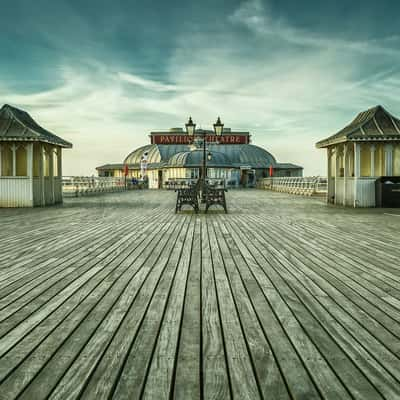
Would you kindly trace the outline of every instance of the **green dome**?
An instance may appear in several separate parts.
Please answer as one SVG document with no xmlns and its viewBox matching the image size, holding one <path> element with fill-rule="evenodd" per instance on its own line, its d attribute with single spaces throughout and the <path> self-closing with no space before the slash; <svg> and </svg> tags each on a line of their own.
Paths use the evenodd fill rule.
<svg viewBox="0 0 400 400">
<path fill-rule="evenodd" d="M 241 166 L 249 166 L 252 168 L 268 168 L 270 165 L 275 166 L 277 163 L 275 158 L 267 151 L 260 147 L 249 144 L 228 144 L 226 145 L 208 144 L 207 148 L 213 155 L 213 160 L 207 163 L 210 167 L 215 166 L 222 166 L 239 168 Z M 139 164 L 143 155 L 147 152 L 147 160 L 149 164 L 153 164 L 169 166 L 198 166 L 202 164 L 202 149 L 191 151 L 189 145 L 168 145 L 150 144 L 136 149 L 125 158 L 124 164 Z"/>
<path fill-rule="evenodd" d="M 173 155 L 169 160 L 167 166 L 170 167 L 198 167 L 202 166 L 203 162 L 203 150 L 198 150 L 182 152 Z M 211 160 L 207 160 L 207 167 L 231 167 L 232 163 L 230 159 L 224 154 L 220 152 L 212 151 L 208 151 L 205 157 L 208 157 L 208 153 L 211 153 Z"/>
</svg>

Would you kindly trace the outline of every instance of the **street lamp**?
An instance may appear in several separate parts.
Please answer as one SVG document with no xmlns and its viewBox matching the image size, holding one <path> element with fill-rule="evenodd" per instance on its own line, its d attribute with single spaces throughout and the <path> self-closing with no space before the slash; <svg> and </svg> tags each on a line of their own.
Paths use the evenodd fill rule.
<svg viewBox="0 0 400 400">
<path fill-rule="evenodd" d="M 200 179 L 202 193 L 204 193 L 206 186 L 206 181 L 207 173 L 206 175 L 207 164 L 207 160 L 211 162 L 212 156 L 211 152 L 206 153 L 207 135 L 207 131 L 203 130 L 196 132 L 195 128 L 196 125 L 190 116 L 188 121 L 185 125 L 188 136 L 192 138 L 198 137 L 202 137 L 202 148 L 203 152 L 202 167 L 202 171 Z M 224 123 L 223 125 L 219 116 L 215 124 L 213 124 L 214 130 L 217 137 L 221 137 L 223 130 Z"/>
<path fill-rule="evenodd" d="M 222 124 L 222 123 L 219 116 L 216 122 L 213 126 L 214 126 L 214 131 L 217 137 L 220 137 L 222 135 L 224 124 Z"/>
<path fill-rule="evenodd" d="M 185 124 L 187 133 L 189 136 L 193 137 L 195 133 L 195 130 L 196 124 L 194 124 L 191 117 L 189 117 L 188 123 Z"/>
</svg>

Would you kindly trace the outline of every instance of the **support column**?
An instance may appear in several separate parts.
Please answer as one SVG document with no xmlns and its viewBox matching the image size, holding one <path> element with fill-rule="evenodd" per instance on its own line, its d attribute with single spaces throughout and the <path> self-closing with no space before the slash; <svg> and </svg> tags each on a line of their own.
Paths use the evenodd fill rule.
<svg viewBox="0 0 400 400">
<path fill-rule="evenodd" d="M 40 143 L 39 152 L 39 178 L 40 182 L 41 204 L 43 207 L 45 204 L 45 192 L 44 173 L 44 147 L 42 143 Z"/>
<path fill-rule="evenodd" d="M 348 147 L 347 143 L 344 144 L 343 153 L 343 165 L 344 169 L 343 184 L 343 205 L 346 206 L 347 194 L 347 185 L 348 167 Z"/>
<path fill-rule="evenodd" d="M 393 145 L 391 144 L 386 144 L 384 150 L 385 148 L 385 176 L 392 176 L 393 174 Z"/>
<path fill-rule="evenodd" d="M 327 177 L 328 185 L 327 198 L 327 202 L 330 203 L 332 195 L 331 190 L 332 172 L 331 168 L 332 164 L 332 149 L 329 147 L 327 147 Z"/>
<path fill-rule="evenodd" d="M 2 175 L 2 146 L 0 143 L 0 178 Z"/>
<path fill-rule="evenodd" d="M 16 177 L 16 153 L 17 147 L 14 143 L 11 147 L 12 153 L 12 176 L 15 177 Z"/>
<path fill-rule="evenodd" d="M 27 157 L 27 174 L 29 178 L 30 184 L 30 201 L 32 202 L 32 206 L 34 205 L 33 202 L 33 153 L 33 143 L 29 143 L 26 145 Z"/>
<path fill-rule="evenodd" d="M 370 170 L 370 175 L 371 177 L 375 177 L 375 159 L 376 145 L 371 145 L 370 148 L 370 165 L 371 163 Z"/>
<path fill-rule="evenodd" d="M 358 203 L 358 179 L 360 178 L 361 168 L 361 148 L 360 144 L 355 142 L 354 145 L 354 207 L 356 207 Z"/>
<path fill-rule="evenodd" d="M 54 150 L 53 146 L 50 147 L 49 160 L 49 174 L 50 186 L 51 200 L 51 204 L 53 204 L 55 203 L 54 184 Z"/>
<path fill-rule="evenodd" d="M 62 149 L 61 147 L 57 147 L 57 169 L 58 177 L 60 181 L 61 189 L 61 194 L 60 201 L 63 202 L 62 191 Z"/>
<path fill-rule="evenodd" d="M 359 143 L 354 143 L 354 172 L 355 178 L 359 178 L 361 173 L 361 147 Z"/>
<path fill-rule="evenodd" d="M 57 150 L 57 161 L 58 165 L 57 172 L 58 170 L 58 175 L 62 180 L 62 149 L 60 146 Z"/>
<path fill-rule="evenodd" d="M 338 197 L 337 198 L 339 184 L 340 172 L 340 157 L 341 153 L 340 152 L 340 148 L 338 144 L 335 149 L 335 191 L 334 202 L 335 204 L 339 204 Z"/>
</svg>

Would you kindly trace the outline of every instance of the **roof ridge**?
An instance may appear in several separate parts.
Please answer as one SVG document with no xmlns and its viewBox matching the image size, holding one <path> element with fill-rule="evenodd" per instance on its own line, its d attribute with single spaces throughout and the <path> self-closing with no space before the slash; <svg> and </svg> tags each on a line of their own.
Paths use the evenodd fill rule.
<svg viewBox="0 0 400 400">
<path fill-rule="evenodd" d="M 339 143 L 345 140 L 350 140 L 355 137 L 359 137 L 358 131 L 362 132 L 362 138 L 365 139 L 372 136 L 367 132 L 368 124 L 372 121 L 377 131 L 381 137 L 395 134 L 392 132 L 388 132 L 386 131 L 392 127 L 382 126 L 380 123 L 383 117 L 388 118 L 392 123 L 395 133 L 396 138 L 400 134 L 400 130 L 396 123 L 397 119 L 381 105 L 379 104 L 361 112 L 347 125 L 336 133 L 325 139 L 321 140 L 316 143 L 316 147 L 325 147 L 330 144 L 335 143 Z"/>
<path fill-rule="evenodd" d="M 44 128 L 37 123 L 27 111 L 15 107 L 8 104 L 4 104 L 0 111 L 1 112 L 5 111 L 9 113 L 10 120 L 14 121 L 19 124 L 21 129 L 25 132 L 27 131 L 31 133 L 31 140 L 41 140 L 45 142 L 52 143 L 64 147 L 72 147 L 72 144 Z"/>
</svg>

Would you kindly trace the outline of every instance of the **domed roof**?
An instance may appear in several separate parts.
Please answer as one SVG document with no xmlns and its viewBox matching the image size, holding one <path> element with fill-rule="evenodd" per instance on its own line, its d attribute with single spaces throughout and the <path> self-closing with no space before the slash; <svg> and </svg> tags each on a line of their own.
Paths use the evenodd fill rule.
<svg viewBox="0 0 400 400">
<path fill-rule="evenodd" d="M 124 160 L 124 164 L 140 164 L 142 157 L 146 152 L 147 154 L 147 159 L 148 163 L 158 163 L 162 160 L 161 159 L 157 146 L 153 145 L 147 145 L 139 148 L 130 153 Z"/>
<path fill-rule="evenodd" d="M 168 162 L 168 167 L 200 167 L 203 162 L 203 150 L 198 149 L 198 150 L 182 152 L 176 154 L 171 157 Z M 231 160 L 224 154 L 220 152 L 212 151 L 208 151 L 207 154 L 211 152 L 211 160 L 207 160 L 207 167 L 228 167 L 232 166 Z"/>
<path fill-rule="evenodd" d="M 272 154 L 260 147 L 249 144 L 223 144 L 220 145 L 211 143 L 207 145 L 208 151 L 212 152 L 215 165 L 231 167 L 249 166 L 253 168 L 268 168 L 270 165 L 275 166 L 277 163 Z M 164 164 L 167 166 L 201 165 L 202 161 L 202 149 L 191 151 L 189 145 L 170 145 L 150 144 L 136 149 L 125 158 L 124 164 L 139 164 L 143 155 L 147 152 L 147 160 L 148 164 Z M 211 166 L 213 161 L 207 163 Z"/>
<path fill-rule="evenodd" d="M 124 164 L 140 164 L 141 159 L 144 153 L 147 152 L 147 159 L 148 163 L 165 163 L 176 153 L 190 150 L 189 146 L 185 145 L 166 145 L 150 144 L 139 148 L 130 153 L 124 160 Z"/>
<path fill-rule="evenodd" d="M 255 145 L 249 144 L 245 144 L 239 145 L 234 144 L 230 145 L 214 145 L 210 146 L 211 149 L 218 148 L 218 152 L 219 150 L 229 157 L 233 165 L 237 167 L 244 166 L 250 166 L 253 168 L 266 168 L 270 166 L 270 165 L 274 166 L 277 162 L 273 155 L 264 149 Z"/>
</svg>

